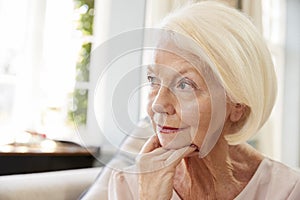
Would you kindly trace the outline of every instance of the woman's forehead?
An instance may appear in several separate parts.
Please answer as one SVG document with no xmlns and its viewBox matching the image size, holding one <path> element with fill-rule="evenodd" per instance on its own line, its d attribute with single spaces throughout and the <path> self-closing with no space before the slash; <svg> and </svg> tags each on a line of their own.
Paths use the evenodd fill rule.
<svg viewBox="0 0 300 200">
<path fill-rule="evenodd" d="M 175 71 L 182 74 L 184 73 L 191 72 L 197 73 L 201 75 L 200 71 L 199 66 L 200 65 L 196 66 L 192 63 L 192 61 L 196 60 L 191 57 L 183 56 L 177 54 L 173 52 L 169 52 L 164 50 L 157 50 L 154 55 L 154 64 L 148 66 L 148 71 L 157 72 L 157 71 L 166 70 L 170 70 Z M 200 62 L 197 63 L 200 64 Z"/>
<path fill-rule="evenodd" d="M 196 68 L 191 65 L 187 63 L 181 63 L 177 62 L 179 63 L 163 64 L 158 64 L 148 65 L 148 72 L 151 72 L 157 74 L 164 74 L 168 75 L 179 74 L 183 74 L 192 73 L 201 76 L 201 75 L 196 69 Z"/>
<path fill-rule="evenodd" d="M 170 50 L 159 49 L 154 52 L 154 62 L 160 64 L 167 62 L 170 63 L 187 62 L 187 57 L 182 54 L 179 53 L 181 52 Z"/>
</svg>

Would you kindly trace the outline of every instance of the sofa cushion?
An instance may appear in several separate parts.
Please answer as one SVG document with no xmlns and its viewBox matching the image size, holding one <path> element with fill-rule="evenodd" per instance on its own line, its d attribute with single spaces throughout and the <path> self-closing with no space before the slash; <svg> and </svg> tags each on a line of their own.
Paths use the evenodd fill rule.
<svg viewBox="0 0 300 200">
<path fill-rule="evenodd" d="M 78 199 L 78 198 L 94 181 L 100 172 L 102 168 L 90 168 L 49 172 L 18 175 L 14 175 L 0 176 L 0 199 L 11 200 L 49 200 L 70 200 Z"/>
</svg>

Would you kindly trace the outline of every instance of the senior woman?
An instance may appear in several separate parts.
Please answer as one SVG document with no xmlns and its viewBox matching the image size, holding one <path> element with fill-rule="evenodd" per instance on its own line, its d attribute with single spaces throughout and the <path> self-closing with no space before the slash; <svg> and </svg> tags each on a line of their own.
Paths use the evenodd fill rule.
<svg viewBox="0 0 300 200">
<path fill-rule="evenodd" d="M 107 195 L 98 198 L 119 199 L 300 199 L 300 175 L 286 166 L 270 159 L 258 152 L 245 142 L 259 130 L 268 118 L 273 108 L 277 90 L 275 73 L 270 54 L 263 39 L 249 19 L 238 11 L 216 2 L 203 2 L 189 5 L 168 16 L 162 23 L 162 30 L 166 30 L 158 42 L 157 49 L 154 54 L 154 64 L 148 67 L 148 79 L 150 84 L 148 112 L 155 133 L 144 145 L 134 167 L 136 173 L 130 173 L 130 170 L 113 172 L 107 176 L 108 184 L 106 188 Z"/>
</svg>

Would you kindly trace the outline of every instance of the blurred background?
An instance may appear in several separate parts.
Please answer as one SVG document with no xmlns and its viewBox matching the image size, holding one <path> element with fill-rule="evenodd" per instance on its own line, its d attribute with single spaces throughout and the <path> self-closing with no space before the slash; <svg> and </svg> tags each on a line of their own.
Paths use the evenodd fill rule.
<svg viewBox="0 0 300 200">
<path fill-rule="evenodd" d="M 96 64 L 96 58 L 90 56 L 91 52 L 104 42 L 121 33 L 139 28 L 155 26 L 164 16 L 187 3 L 202 1 L 180 0 L 68 0 L 0 0 L 0 145 L 15 143 L 32 143 L 38 137 L 62 141 L 68 141 L 83 145 L 100 147 L 105 151 L 108 142 L 104 135 L 99 132 L 104 131 L 113 135 L 111 139 L 118 145 L 125 136 L 112 121 L 105 121 L 104 129 L 99 128 L 94 111 L 94 89 L 99 77 L 92 73 L 102 68 Z M 278 78 L 279 93 L 275 107 L 270 118 L 259 134 L 249 142 L 259 150 L 272 158 L 283 162 L 293 167 L 299 167 L 300 163 L 300 126 L 300 88 L 300 28 L 299 24 L 300 16 L 300 0 L 222 0 L 227 4 L 239 9 L 252 17 L 254 23 L 265 38 L 272 53 Z M 146 103 L 145 92 L 137 91 L 133 105 L 130 105 L 130 120 L 137 124 L 146 115 L 144 109 Z M 106 97 L 112 91 L 102 91 L 100 98 L 100 119 L 112 115 L 112 111 L 107 106 Z M 141 84 L 145 79 L 143 70 L 137 70 L 124 87 Z M 144 59 L 142 52 L 128 58 L 133 65 L 142 65 Z M 108 85 L 110 80 L 119 75 L 117 71 L 111 72 L 105 80 Z M 127 65 L 122 67 L 126 70 Z"/>
</svg>

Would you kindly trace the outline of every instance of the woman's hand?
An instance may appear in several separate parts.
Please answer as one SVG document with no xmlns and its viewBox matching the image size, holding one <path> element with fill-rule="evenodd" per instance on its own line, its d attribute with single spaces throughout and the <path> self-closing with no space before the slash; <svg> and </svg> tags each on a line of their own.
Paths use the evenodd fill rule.
<svg viewBox="0 0 300 200">
<path fill-rule="evenodd" d="M 176 150 L 168 150 L 160 147 L 158 139 L 156 135 L 147 141 L 142 149 L 140 154 L 137 159 L 137 165 L 139 169 L 139 193 L 140 199 L 156 199 L 167 200 L 171 199 L 173 191 L 173 181 L 176 167 L 181 161 L 184 157 L 196 150 L 196 147 L 186 147 Z"/>
</svg>

